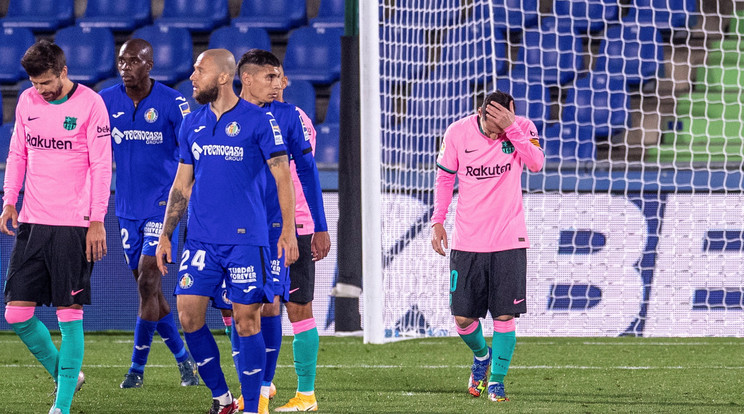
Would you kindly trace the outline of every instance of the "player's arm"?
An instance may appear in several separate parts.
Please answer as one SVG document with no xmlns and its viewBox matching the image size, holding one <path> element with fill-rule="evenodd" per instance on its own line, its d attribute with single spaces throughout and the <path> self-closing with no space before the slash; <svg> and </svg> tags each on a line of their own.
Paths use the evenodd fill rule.
<svg viewBox="0 0 744 414">
<path fill-rule="evenodd" d="M 27 158 L 27 151 L 25 143 L 23 118 L 19 111 L 23 103 L 21 101 L 16 108 L 15 124 L 13 133 L 10 142 L 9 153 L 6 164 L 4 183 L 3 209 L 0 215 L 0 232 L 13 236 L 15 233 L 6 226 L 9 219 L 13 228 L 18 228 L 18 214 L 16 205 L 25 174 Z"/>
<path fill-rule="evenodd" d="M 314 148 L 309 138 L 305 139 L 305 126 L 299 111 L 297 111 L 297 117 L 290 130 L 287 139 L 289 149 L 295 163 L 297 175 L 301 184 L 303 193 L 310 209 L 314 225 L 314 232 L 311 244 L 311 249 L 314 261 L 324 258 L 330 250 L 331 242 L 325 215 L 321 188 L 317 166 L 314 157 Z"/>
<path fill-rule="evenodd" d="M 432 238 L 431 242 L 434 250 L 441 255 L 446 255 L 445 251 L 448 247 L 447 233 L 443 225 L 450 204 L 453 196 L 453 192 L 456 174 L 459 165 L 457 154 L 456 146 L 450 129 L 448 128 L 444 136 L 437 160 L 437 171 L 435 185 L 434 207 L 431 220 L 432 224 Z"/>
<path fill-rule="evenodd" d="M 515 116 L 512 111 L 495 102 L 491 102 L 487 108 L 487 113 L 486 122 L 491 122 L 501 125 L 507 137 L 514 147 L 516 152 L 530 171 L 536 172 L 540 170 L 544 163 L 544 153 L 540 146 L 536 128 L 533 122 L 529 121 L 528 131 L 524 131 L 515 121 Z"/>
<path fill-rule="evenodd" d="M 107 252 L 106 235 L 104 220 L 108 207 L 111 190 L 112 166 L 112 155 L 109 116 L 104 101 L 99 95 L 95 95 L 87 130 L 87 139 L 91 188 L 90 224 L 86 237 L 86 256 L 88 261 L 93 262 L 101 260 Z"/>
<path fill-rule="evenodd" d="M 281 258 L 284 251 L 285 257 L 285 266 L 288 266 L 295 262 L 299 256 L 295 231 L 295 199 L 288 159 L 288 155 L 279 155 L 266 160 L 270 171 L 276 181 L 277 191 L 283 222 L 281 234 L 277 245 L 278 249 L 278 257 Z"/>
<path fill-rule="evenodd" d="M 178 167 L 174 181 L 170 191 L 165 214 L 163 227 L 155 254 L 158 268 L 163 275 L 167 274 L 167 269 L 165 263 L 172 263 L 171 248 L 171 238 L 176 228 L 187 208 L 194 182 L 194 172 L 193 165 L 181 162 Z"/>
</svg>

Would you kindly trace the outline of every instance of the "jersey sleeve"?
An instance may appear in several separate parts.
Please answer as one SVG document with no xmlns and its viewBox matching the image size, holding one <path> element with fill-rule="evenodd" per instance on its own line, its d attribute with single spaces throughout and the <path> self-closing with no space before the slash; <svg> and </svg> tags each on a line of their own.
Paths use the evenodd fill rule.
<svg viewBox="0 0 744 414">
<path fill-rule="evenodd" d="M 190 109 L 188 101 L 179 93 L 177 93 L 171 106 L 170 105 L 169 118 L 168 120 L 171 125 L 173 131 L 178 132 L 185 116 L 190 113 Z M 176 142 L 178 145 L 178 137 L 176 137 Z"/>
<path fill-rule="evenodd" d="M 510 126 L 504 130 L 507 137 L 514 147 L 517 153 L 529 170 L 535 172 L 539 171 L 543 167 L 545 157 L 539 143 L 539 139 L 536 128 L 533 122 L 524 118 L 517 120 Z"/>
<path fill-rule="evenodd" d="M 3 207 L 6 205 L 16 205 L 21 187 L 22 187 L 25 174 L 27 159 L 27 150 L 24 129 L 22 110 L 25 104 L 25 95 L 22 95 L 17 105 L 15 112 L 15 123 L 13 132 L 11 137 L 8 157 L 6 163 L 4 186 Z"/>
<path fill-rule="evenodd" d="M 325 215 L 318 169 L 313 156 L 313 147 L 310 142 L 309 137 L 305 132 L 305 127 L 299 111 L 292 109 L 293 113 L 287 129 L 287 145 L 293 160 L 296 165 L 297 174 L 302 186 L 304 196 L 310 209 L 315 227 L 315 232 L 328 231 Z"/>
<path fill-rule="evenodd" d="M 441 169 L 451 174 L 455 174 L 459 167 L 456 145 L 454 136 L 451 125 L 445 132 L 441 145 L 437 159 L 437 166 Z"/>
<path fill-rule="evenodd" d="M 91 184 L 91 204 L 90 221 L 103 221 L 108 208 L 111 189 L 112 167 L 112 155 L 109 117 L 103 100 L 99 95 L 94 95 L 95 99 L 91 108 L 91 112 L 87 128 L 87 137 Z"/>
<path fill-rule="evenodd" d="M 180 163 L 192 165 L 194 164 L 193 153 L 192 155 L 191 149 L 188 143 L 189 125 L 190 127 L 193 115 L 185 118 L 181 123 L 177 133 L 177 137 L 179 150 L 179 159 Z"/>
<path fill-rule="evenodd" d="M 265 160 L 268 160 L 278 156 L 287 155 L 287 148 L 280 128 L 275 118 L 271 114 L 265 113 L 257 119 L 256 131 L 257 135 L 256 137 L 262 154 Z"/>
</svg>

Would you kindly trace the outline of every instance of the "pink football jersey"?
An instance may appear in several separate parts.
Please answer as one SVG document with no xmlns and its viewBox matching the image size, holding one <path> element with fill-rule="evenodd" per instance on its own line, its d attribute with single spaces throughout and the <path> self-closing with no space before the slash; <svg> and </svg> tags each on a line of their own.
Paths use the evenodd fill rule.
<svg viewBox="0 0 744 414">
<path fill-rule="evenodd" d="M 314 233 L 314 224 L 309 207 L 307 202 L 298 176 L 296 170 L 296 166 L 293 161 L 290 166 L 295 192 L 296 208 L 295 215 L 295 219 L 297 226 L 297 231 L 298 235 L 308 235 Z M 309 140 L 313 150 L 313 154 L 315 154 L 316 142 L 316 131 L 311 121 L 304 111 L 297 107 L 300 114 L 306 136 Z"/>
<path fill-rule="evenodd" d="M 492 252 L 529 247 L 522 201 L 521 175 L 525 164 L 531 171 L 540 171 L 544 161 L 544 154 L 540 147 L 535 126 L 530 120 L 516 115 L 515 122 L 494 140 L 480 132 L 479 115 L 471 115 L 453 123 L 446 130 L 437 161 L 438 168 L 436 181 L 434 210 L 431 221 L 435 223 L 443 223 L 453 195 L 455 173 L 459 181 L 459 195 L 455 216 L 455 227 L 450 248 L 458 250 L 472 252 Z"/>
<path fill-rule="evenodd" d="M 58 104 L 48 102 L 33 88 L 29 88 L 20 95 L 15 114 L 15 127 L 11 140 L 7 162 L 4 186 L 4 205 L 15 205 L 25 178 L 25 189 L 22 207 L 19 214 L 19 222 L 50 225 L 88 227 L 91 221 L 103 221 L 108 207 L 112 169 L 112 155 L 108 113 L 101 97 L 89 88 L 77 84 L 65 102 Z"/>
</svg>

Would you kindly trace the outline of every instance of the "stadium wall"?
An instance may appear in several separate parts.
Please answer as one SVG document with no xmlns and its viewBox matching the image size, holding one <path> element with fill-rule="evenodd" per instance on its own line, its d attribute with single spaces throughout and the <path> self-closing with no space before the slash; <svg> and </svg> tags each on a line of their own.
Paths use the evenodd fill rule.
<svg viewBox="0 0 744 414">
<path fill-rule="evenodd" d="M 518 320 L 519 334 L 527 336 L 744 336 L 741 319 L 744 308 L 744 231 L 744 197 L 740 192 L 697 194 L 694 186 L 677 185 L 641 192 L 608 176 L 607 181 L 619 185 L 614 190 L 598 193 L 576 183 L 577 193 L 563 194 L 557 191 L 524 194 L 525 208 L 532 247 L 528 254 L 528 313 Z M 382 206 L 411 213 L 400 217 L 399 234 L 387 234 L 383 248 L 385 266 L 394 268 L 402 263 L 416 261 L 420 274 L 400 274 L 400 278 L 411 283 L 426 279 L 423 273 L 440 273 L 440 285 L 426 286 L 410 297 L 407 306 L 387 310 L 386 320 L 394 321 L 385 327 L 387 336 L 455 335 L 447 308 L 448 261 L 431 252 L 429 226 L 420 226 L 421 219 L 428 220 L 430 208 L 426 201 L 409 196 L 385 195 Z M 86 307 L 85 329 L 89 331 L 132 330 L 136 319 L 138 301 L 135 283 L 124 261 L 116 218 L 110 213 L 106 219 L 108 255 L 93 268 L 93 305 Z M 338 192 L 325 192 L 324 197 L 333 247 L 328 257 L 317 264 L 314 312 L 321 335 L 334 335 L 334 303 L 330 294 L 336 276 L 338 204 Z M 0 236 L 0 271 L 5 275 L 14 238 Z M 176 282 L 177 264 L 172 264 L 163 280 L 166 296 L 175 310 L 175 299 L 171 294 Z M 57 329 L 53 308 L 37 308 L 37 316 L 52 329 Z M 209 309 L 208 324 L 211 329 L 222 329 L 219 311 Z M 526 185 L 534 185 L 535 180 L 549 183 L 550 173 L 529 176 Z M 741 182 L 742 174 L 736 172 L 720 183 Z M 710 177 L 703 178 L 691 175 L 680 180 L 712 182 Z M 639 181 L 664 182 L 657 177 L 640 176 Z M 415 236 L 403 247 L 398 242 L 413 232 Z M 451 326 L 427 332 L 425 326 Z M 291 327 L 285 319 L 284 333 L 291 336 Z M 415 326 L 411 326 L 411 309 L 416 309 Z M 452 210 L 446 225 L 451 235 Z M 3 318 L 0 329 L 10 329 Z M 490 321 L 483 324 L 488 332 Z"/>
</svg>

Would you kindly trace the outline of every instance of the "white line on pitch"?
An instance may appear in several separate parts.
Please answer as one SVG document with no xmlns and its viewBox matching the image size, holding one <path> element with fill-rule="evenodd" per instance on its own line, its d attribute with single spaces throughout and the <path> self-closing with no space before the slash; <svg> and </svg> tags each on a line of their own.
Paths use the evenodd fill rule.
<svg viewBox="0 0 744 414">
<path fill-rule="evenodd" d="M 510 369 L 525 370 L 632 370 L 672 370 L 695 369 L 734 370 L 744 370 L 744 366 L 705 366 L 701 367 L 685 366 L 594 366 L 560 365 L 552 366 L 550 365 L 518 365 L 509 367 Z M 356 365 L 318 365 L 317 368 L 324 369 L 395 369 L 406 368 L 429 369 L 433 370 L 442 369 L 461 369 L 470 368 L 470 365 L 424 365 L 420 366 L 380 365 L 354 364 Z M 129 368 L 130 364 L 85 364 L 82 368 Z M 0 364 L 0 368 L 40 368 L 39 364 Z M 162 365 L 164 364 L 148 364 L 146 368 L 173 368 L 174 364 Z M 293 365 L 278 365 L 277 368 L 293 368 Z"/>
</svg>

